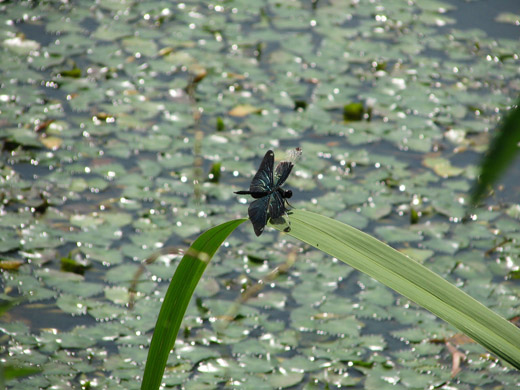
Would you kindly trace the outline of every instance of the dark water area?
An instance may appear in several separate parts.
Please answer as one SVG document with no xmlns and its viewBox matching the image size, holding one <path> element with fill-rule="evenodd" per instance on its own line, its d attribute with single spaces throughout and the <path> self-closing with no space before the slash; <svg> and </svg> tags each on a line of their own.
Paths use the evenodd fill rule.
<svg viewBox="0 0 520 390">
<path fill-rule="evenodd" d="M 520 25 L 515 25 L 496 21 L 496 17 L 501 13 L 507 12 L 517 14 L 520 12 L 520 3 L 514 0 L 495 0 L 491 1 L 483 0 L 472 0 L 468 1 L 462 0 L 448 0 L 448 2 L 454 5 L 456 9 L 449 12 L 449 15 L 457 19 L 456 28 L 463 30 L 477 29 L 485 31 L 488 36 L 494 38 L 503 38 L 520 39 Z"/>
</svg>

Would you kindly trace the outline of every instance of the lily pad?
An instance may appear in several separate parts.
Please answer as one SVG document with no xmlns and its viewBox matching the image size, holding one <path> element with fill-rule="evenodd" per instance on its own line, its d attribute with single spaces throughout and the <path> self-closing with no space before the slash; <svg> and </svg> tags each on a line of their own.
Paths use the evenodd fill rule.
<svg viewBox="0 0 520 390">
<path fill-rule="evenodd" d="M 449 160 L 443 158 L 437 157 L 429 157 L 423 160 L 423 164 L 427 167 L 433 169 L 436 174 L 444 178 L 461 175 L 465 170 L 462 168 L 452 166 Z"/>
<path fill-rule="evenodd" d="M 87 312 L 87 302 L 83 299 L 73 295 L 67 295 L 63 294 L 58 298 L 56 303 L 59 308 L 63 311 L 69 313 L 73 315 L 85 315 Z"/>
<path fill-rule="evenodd" d="M 414 232 L 406 229 L 400 228 L 393 226 L 382 226 L 375 229 L 376 234 L 380 236 L 384 241 L 389 242 L 411 242 L 423 240 L 421 236 Z"/>
<path fill-rule="evenodd" d="M 29 54 L 33 51 L 40 49 L 40 44 L 36 41 L 23 38 L 23 37 L 18 36 L 16 37 L 6 39 L 2 42 L 2 46 L 7 48 L 16 54 L 25 55 Z"/>
</svg>

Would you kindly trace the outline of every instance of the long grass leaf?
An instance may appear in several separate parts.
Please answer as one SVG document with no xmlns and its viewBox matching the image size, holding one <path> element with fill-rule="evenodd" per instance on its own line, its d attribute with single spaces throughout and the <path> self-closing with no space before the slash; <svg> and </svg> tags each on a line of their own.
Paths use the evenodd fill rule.
<svg viewBox="0 0 520 390">
<path fill-rule="evenodd" d="M 498 129 L 498 133 L 494 138 L 481 164 L 480 178 L 476 182 L 471 194 L 471 204 L 476 205 L 482 197 L 487 188 L 494 184 L 519 153 L 520 135 L 520 98 L 516 104 L 515 108 L 508 112 Z"/>
<path fill-rule="evenodd" d="M 510 322 L 495 313 L 447 281 L 424 266 L 380 241 L 350 226 L 324 216 L 301 210 L 293 210 L 290 215 L 291 229 L 288 234 L 346 263 L 379 281 L 420 305 L 454 326 L 493 353 L 507 361 L 520 369 L 520 330 Z"/>
<path fill-rule="evenodd" d="M 169 354 L 174 345 L 181 323 L 192 295 L 207 265 L 224 240 L 242 223 L 248 219 L 239 219 L 226 222 L 210 229 L 196 239 L 181 260 L 171 281 L 159 313 L 149 350 L 141 387 L 142 390 L 157 390 L 160 386 Z"/>
</svg>

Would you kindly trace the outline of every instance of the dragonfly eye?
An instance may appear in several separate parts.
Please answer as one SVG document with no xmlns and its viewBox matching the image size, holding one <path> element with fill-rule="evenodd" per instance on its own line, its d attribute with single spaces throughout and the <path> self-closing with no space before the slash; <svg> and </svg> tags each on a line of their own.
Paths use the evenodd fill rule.
<svg viewBox="0 0 520 390">
<path fill-rule="evenodd" d="M 292 196 L 292 191 L 290 190 L 286 190 L 284 194 L 284 198 L 291 198 Z"/>
</svg>

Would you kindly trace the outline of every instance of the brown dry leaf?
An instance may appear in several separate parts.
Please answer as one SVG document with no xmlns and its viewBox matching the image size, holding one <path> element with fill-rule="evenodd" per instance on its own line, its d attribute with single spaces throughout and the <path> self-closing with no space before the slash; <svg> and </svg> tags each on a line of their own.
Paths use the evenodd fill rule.
<svg viewBox="0 0 520 390">
<path fill-rule="evenodd" d="M 171 47 L 166 47 L 164 48 L 159 50 L 158 54 L 161 56 L 165 56 L 168 55 L 174 51 L 175 50 Z"/>
<path fill-rule="evenodd" d="M 46 128 L 56 120 L 54 119 L 50 119 L 45 121 L 44 121 L 40 123 L 35 126 L 35 132 L 39 132 L 43 130 L 48 129 Z"/>
<path fill-rule="evenodd" d="M 193 82 L 196 83 L 200 82 L 203 78 L 204 79 L 207 74 L 207 70 L 202 66 L 198 64 L 195 64 L 189 67 L 190 72 L 193 76 Z"/>
<path fill-rule="evenodd" d="M 467 151 L 468 149 L 468 147 L 466 146 L 459 146 L 455 148 L 454 147 L 453 153 L 456 154 L 463 153 Z"/>
<path fill-rule="evenodd" d="M 243 117 L 253 113 L 259 113 L 261 110 L 248 104 L 243 104 L 245 105 L 239 105 L 235 106 L 232 110 L 229 111 L 229 115 L 237 117 Z"/>
<path fill-rule="evenodd" d="M 515 326 L 520 327 L 520 316 L 515 316 L 510 319 L 510 323 L 511 321 Z"/>
<path fill-rule="evenodd" d="M 20 260 L 2 260 L 4 261 L 0 261 L 0 269 L 7 270 L 18 270 L 18 269 L 24 262 Z"/>
<path fill-rule="evenodd" d="M 128 89 L 123 91 L 124 95 L 129 96 L 134 96 L 138 94 L 138 91 L 134 89 Z"/>
<path fill-rule="evenodd" d="M 240 80 L 242 80 L 246 78 L 247 77 L 241 74 L 230 72 L 226 72 L 225 75 L 228 78 L 232 78 Z"/>
<path fill-rule="evenodd" d="M 474 342 L 471 338 L 466 335 L 462 333 L 457 333 L 449 338 L 447 341 L 455 345 L 460 345 L 474 343 Z"/>
<path fill-rule="evenodd" d="M 62 145 L 63 141 L 62 139 L 58 137 L 51 136 L 49 137 L 42 137 L 40 138 L 40 142 L 49 149 L 54 150 L 56 150 Z"/>
<path fill-rule="evenodd" d="M 312 84 L 317 84 L 319 83 L 319 79 L 315 78 L 307 78 L 303 80 L 305 81 Z"/>
<path fill-rule="evenodd" d="M 114 116 L 110 114 L 104 112 L 100 112 L 96 114 L 95 115 L 95 116 L 98 120 L 103 121 L 105 121 L 110 118 L 114 118 Z"/>
</svg>

